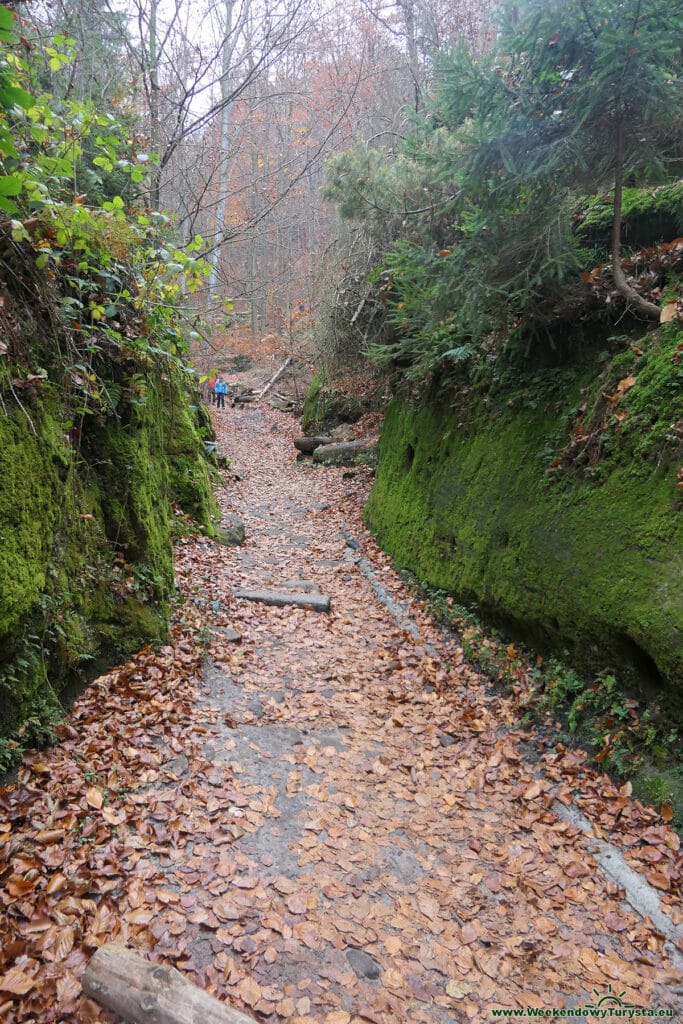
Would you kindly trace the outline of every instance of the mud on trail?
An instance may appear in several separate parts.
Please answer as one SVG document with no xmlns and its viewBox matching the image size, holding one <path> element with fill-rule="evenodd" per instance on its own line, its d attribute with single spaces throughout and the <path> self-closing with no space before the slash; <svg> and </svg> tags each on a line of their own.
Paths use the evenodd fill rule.
<svg viewBox="0 0 683 1024">
<path fill-rule="evenodd" d="M 244 545 L 226 548 L 200 536 L 178 544 L 177 577 L 183 597 L 170 641 L 158 653 L 149 649 L 94 684 L 76 705 L 55 750 L 27 755 L 17 785 L 0 793 L 1 903 L 0 1008 L 7 1022 L 110 1020 L 80 992 L 79 978 L 89 954 L 112 938 L 171 962 L 195 981 L 261 1020 L 299 1024 L 433 1024 L 494 1020 L 493 1008 L 574 1009 L 590 1020 L 590 1005 L 682 1011 L 680 839 L 654 813 L 587 768 L 582 752 L 545 748 L 520 722 L 513 700 L 493 692 L 409 595 L 360 522 L 371 480 L 361 467 L 354 476 L 296 461 L 294 420 L 282 413 L 251 406 L 214 415 L 220 449 L 233 460 L 218 496 L 226 516 L 238 512 L 247 526 Z M 329 594 L 331 612 L 254 603 L 232 596 L 238 588 Z M 623 855 L 656 903 L 657 924 L 625 903 L 619 876 L 603 865 Z M 378 599 L 383 590 L 410 615 L 410 630 Z"/>
</svg>

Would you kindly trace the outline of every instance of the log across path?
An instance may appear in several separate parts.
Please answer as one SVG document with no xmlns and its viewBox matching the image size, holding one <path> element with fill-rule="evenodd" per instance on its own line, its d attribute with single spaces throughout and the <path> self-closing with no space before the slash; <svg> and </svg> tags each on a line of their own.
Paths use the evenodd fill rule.
<svg viewBox="0 0 683 1024">
<path fill-rule="evenodd" d="M 245 543 L 231 547 L 188 534 L 177 546 L 176 575 L 181 594 L 171 638 L 97 680 L 76 703 L 55 749 L 27 754 L 15 786 L 0 792 L 0 1016 L 6 1024 L 110 1022 L 94 996 L 105 994 L 136 1021 L 210 1020 L 216 1006 L 196 990 L 220 1000 L 226 1020 L 242 1015 L 269 1024 L 453 1024 L 555 1015 L 605 1020 L 608 1007 L 637 1020 L 638 1007 L 670 1019 L 682 1009 L 680 840 L 659 817 L 587 767 L 582 752 L 546 745 L 521 723 L 513 700 L 493 690 L 466 662 L 455 638 L 444 637 L 409 594 L 361 524 L 362 506 L 372 482 L 365 467 L 355 473 L 296 461 L 297 425 L 290 415 L 253 405 L 214 413 L 220 449 L 233 460 L 218 494 L 225 514 L 244 518 Z M 330 610 L 249 600 L 239 593 L 330 596 Z M 80 986 L 84 968 L 97 949 L 110 942 L 137 952 L 103 950 Z M 158 966 L 175 967 L 190 986 Z"/>
</svg>

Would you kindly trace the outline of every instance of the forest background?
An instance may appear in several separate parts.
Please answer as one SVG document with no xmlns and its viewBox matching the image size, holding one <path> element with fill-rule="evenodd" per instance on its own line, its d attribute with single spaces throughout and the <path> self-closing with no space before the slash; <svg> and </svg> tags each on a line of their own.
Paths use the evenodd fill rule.
<svg viewBox="0 0 683 1024">
<path fill-rule="evenodd" d="M 89 202 L 120 196 L 126 204 L 164 212 L 172 222 L 175 241 L 183 246 L 199 235 L 211 270 L 208 287 L 201 295 L 201 314 L 210 316 L 214 329 L 243 323 L 256 332 L 300 330 L 315 304 L 314 292 L 339 230 L 336 211 L 321 193 L 326 158 L 358 143 L 391 156 L 401 142 L 407 118 L 424 104 L 435 53 L 461 39 L 478 50 L 490 43 L 495 31 L 489 1 L 328 5 L 300 0 L 283 3 L 244 0 L 215 3 L 141 1 L 123 4 L 85 0 L 82 4 L 18 4 L 29 92 L 49 92 L 56 110 L 83 108 L 109 117 L 110 124 L 91 134 L 69 184 Z M 79 132 L 72 124 L 59 140 L 52 126 L 51 146 L 66 153 Z"/>
</svg>

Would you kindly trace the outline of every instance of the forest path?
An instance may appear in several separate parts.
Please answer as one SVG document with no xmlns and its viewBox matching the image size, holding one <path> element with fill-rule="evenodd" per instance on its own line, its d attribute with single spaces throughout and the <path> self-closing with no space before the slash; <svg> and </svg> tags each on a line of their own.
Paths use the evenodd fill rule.
<svg viewBox="0 0 683 1024">
<path fill-rule="evenodd" d="M 615 992 L 625 1005 L 679 1008 L 680 987 L 667 967 L 660 934 L 623 905 L 618 888 L 602 875 L 590 853 L 591 839 L 553 813 L 555 793 L 568 804 L 587 778 L 580 755 L 547 753 L 541 763 L 511 701 L 493 693 L 409 596 L 360 521 L 370 477 L 295 461 L 292 419 L 261 407 L 215 413 L 218 440 L 242 479 L 222 492 L 225 510 L 244 516 L 247 543 L 222 553 L 211 596 L 229 607 L 226 624 L 242 634 L 241 644 L 226 644 L 219 628 L 211 638 L 203 704 L 211 734 L 204 747 L 216 786 L 229 788 L 237 824 L 244 832 L 230 848 L 221 895 L 227 906 L 213 907 L 221 927 L 194 953 L 212 984 L 269 1018 L 335 1024 L 366 1020 L 383 1024 L 493 1019 L 493 1007 L 578 1008 Z M 230 600 L 235 587 L 277 589 L 300 578 L 314 583 L 333 600 L 331 614 Z M 418 638 L 399 628 L 357 565 L 359 554 L 370 558 L 384 587 L 411 611 Z M 628 803 L 614 788 L 592 776 L 585 802 L 600 814 Z M 676 860 L 677 842 L 655 831 L 645 842 L 658 861 Z"/>
<path fill-rule="evenodd" d="M 680 841 L 666 824 L 587 767 L 582 752 L 550 748 L 519 726 L 515 701 L 491 690 L 410 596 L 361 523 L 362 508 L 371 482 L 367 469 L 354 475 L 295 461 L 296 422 L 286 414 L 254 406 L 213 412 L 221 450 L 234 460 L 218 493 L 226 517 L 236 512 L 246 521 L 246 542 L 234 548 L 191 534 L 177 544 L 176 571 L 181 596 L 169 641 L 158 650 L 149 648 L 94 682 L 75 704 L 54 748 L 26 753 L 15 784 L 0 791 L 0 1015 L 5 1024 L 88 1024 L 111 1019 L 81 993 L 79 977 L 93 950 L 114 939 L 171 962 L 199 984 L 271 1024 L 442 1024 L 512 1019 L 527 1008 L 549 1011 L 595 1005 L 680 1011 L 683 975 L 672 967 L 663 933 L 623 904 L 623 893 L 598 867 L 597 837 L 609 836 L 633 867 L 657 887 L 666 925 L 682 924 Z M 307 580 L 331 596 L 331 613 L 250 603 L 233 596 L 236 588 L 274 588 Z M 409 611 L 415 629 L 400 628 L 361 570 L 371 564 L 377 582 Z M 593 837 L 558 815 L 577 807 L 592 821 Z"/>
</svg>

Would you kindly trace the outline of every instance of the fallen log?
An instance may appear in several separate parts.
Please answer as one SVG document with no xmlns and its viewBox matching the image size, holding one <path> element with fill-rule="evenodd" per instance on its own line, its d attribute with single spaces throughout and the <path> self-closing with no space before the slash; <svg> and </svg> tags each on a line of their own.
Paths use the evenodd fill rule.
<svg viewBox="0 0 683 1024">
<path fill-rule="evenodd" d="M 370 450 L 377 440 L 371 438 L 367 439 L 321 445 L 312 452 L 313 462 L 329 465 L 345 466 L 357 464 L 358 456 Z"/>
<path fill-rule="evenodd" d="M 287 357 L 284 362 L 261 390 L 257 393 L 256 397 L 257 401 L 264 397 L 267 393 L 282 375 L 292 361 L 292 357 Z"/>
<path fill-rule="evenodd" d="M 293 443 L 296 449 L 300 452 L 307 454 L 312 454 L 315 449 L 332 443 L 332 438 L 327 436 L 303 436 L 295 439 Z"/>
<path fill-rule="evenodd" d="M 136 952 L 121 945 L 113 943 L 100 947 L 90 960 L 82 976 L 83 991 L 90 997 L 125 1020 L 129 1024 L 194 1024 L 200 1020 L 203 1024 L 255 1024 L 255 1019 L 218 1000 L 190 982 L 173 967 L 152 963 Z"/>
<path fill-rule="evenodd" d="M 233 592 L 234 597 L 273 606 L 283 606 L 290 605 L 322 612 L 330 612 L 330 597 L 317 593 L 286 592 L 270 590 L 251 590 L 238 589 Z"/>
</svg>

